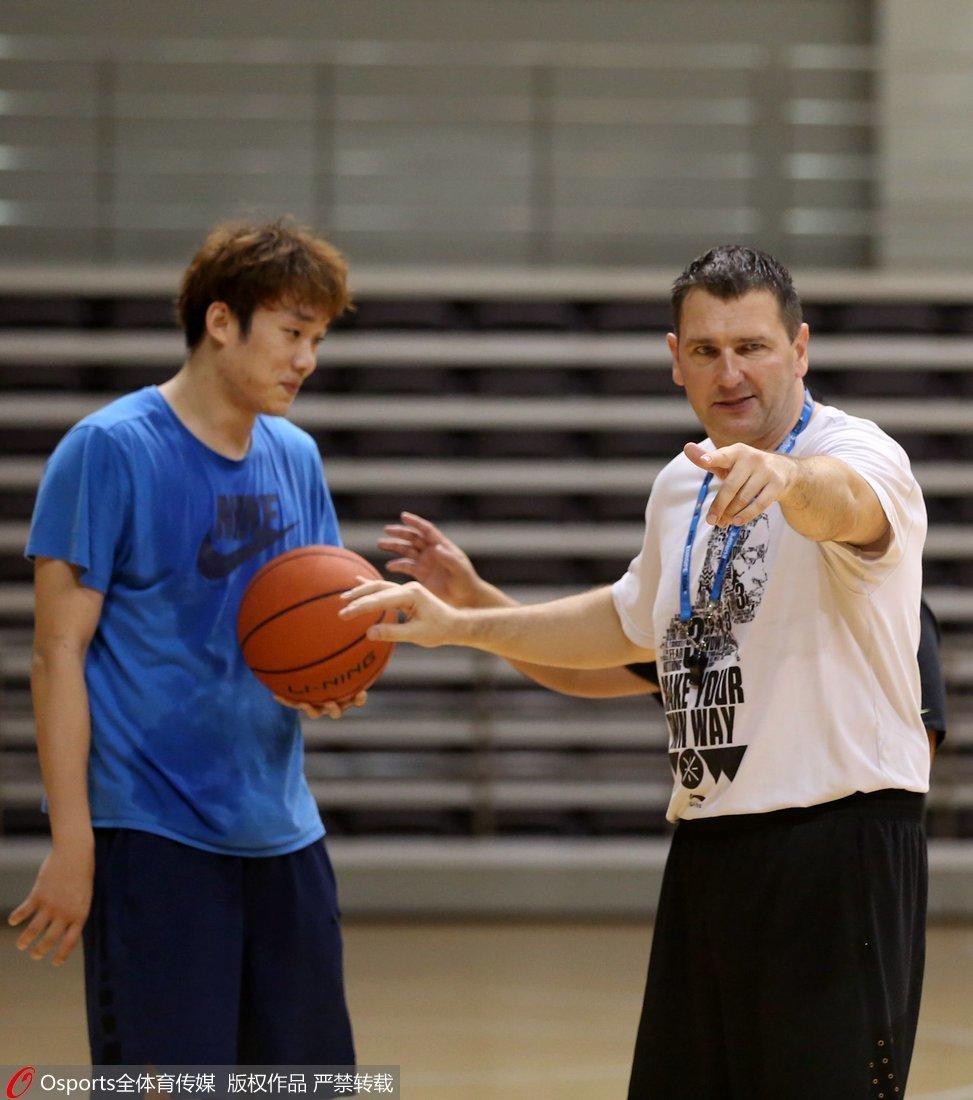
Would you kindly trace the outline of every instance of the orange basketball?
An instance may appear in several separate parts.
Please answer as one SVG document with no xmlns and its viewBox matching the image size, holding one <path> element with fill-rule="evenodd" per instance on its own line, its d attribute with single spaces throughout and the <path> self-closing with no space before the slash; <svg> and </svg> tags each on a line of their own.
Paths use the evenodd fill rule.
<svg viewBox="0 0 973 1100">
<path fill-rule="evenodd" d="M 340 594 L 358 584 L 358 576 L 380 579 L 380 574 L 358 554 L 340 547 L 313 545 L 290 550 L 264 565 L 252 578 L 242 598 L 237 621 L 237 637 L 247 663 L 259 680 L 277 696 L 296 702 L 319 706 L 329 701 L 346 702 L 373 684 L 383 670 L 395 646 L 391 643 L 367 639 L 367 628 L 385 619 L 386 613 L 349 620 L 339 619 Z"/>
</svg>

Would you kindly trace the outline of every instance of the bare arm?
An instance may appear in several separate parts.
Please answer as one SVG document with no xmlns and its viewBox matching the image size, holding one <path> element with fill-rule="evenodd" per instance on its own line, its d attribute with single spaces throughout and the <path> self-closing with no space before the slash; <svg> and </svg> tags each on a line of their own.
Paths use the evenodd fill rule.
<svg viewBox="0 0 973 1100">
<path fill-rule="evenodd" d="M 587 668 L 553 667 L 508 658 L 508 663 L 518 671 L 542 686 L 563 694 L 588 698 L 608 698 L 647 694 L 658 692 L 658 687 L 622 666 L 611 668 Z M 517 601 L 493 585 L 481 581 L 482 589 L 478 602 L 472 606 L 481 608 L 496 607 L 520 607 Z"/>
<path fill-rule="evenodd" d="M 16 944 L 22 951 L 30 946 L 31 957 L 39 959 L 55 946 L 54 965 L 63 963 L 79 939 L 90 906 L 94 866 L 94 842 L 88 798 L 88 760 L 90 741 L 90 716 L 84 670 L 86 652 L 100 617 L 104 596 L 78 582 L 76 569 L 63 561 L 40 558 L 35 565 L 35 636 L 31 674 L 31 685 L 41 769 L 49 805 L 52 847 L 28 896 L 9 917 L 13 926 L 29 921 Z"/>
<path fill-rule="evenodd" d="M 822 455 L 796 458 L 737 444 L 707 452 L 693 442 L 684 447 L 684 452 L 699 468 L 712 472 L 723 481 L 707 515 L 707 521 L 719 526 L 744 525 L 778 501 L 788 524 L 801 535 L 818 542 L 836 541 L 879 552 L 887 546 L 891 529 L 878 497 L 865 479 L 840 459 Z"/>
<path fill-rule="evenodd" d="M 386 566 L 391 571 L 412 577 L 453 607 L 475 609 L 519 606 L 516 600 L 481 577 L 464 551 L 434 524 L 417 514 L 404 512 L 400 523 L 387 526 L 378 547 L 397 556 Z M 658 690 L 656 686 L 625 668 L 584 669 L 555 667 L 511 659 L 507 662 L 524 675 L 545 687 L 563 694 L 591 698 L 604 698 L 648 694 Z"/>
<path fill-rule="evenodd" d="M 865 479 L 840 459 L 820 455 L 797 459 L 784 458 L 791 466 L 792 477 L 788 488 L 780 502 L 785 519 L 799 534 L 818 542 L 831 541 L 846 543 L 863 549 L 882 551 L 887 547 L 890 530 L 890 524 L 875 492 Z"/>
<path fill-rule="evenodd" d="M 628 663 L 653 660 L 655 654 L 632 643 L 623 630 L 608 587 L 567 598 L 531 606 L 480 610 L 453 609 L 415 581 L 400 586 L 386 581 L 369 581 L 343 594 L 342 618 L 352 618 L 381 611 L 400 611 L 400 622 L 382 622 L 367 629 L 368 638 L 427 646 L 464 645 L 513 660 L 566 668 L 609 668 Z"/>
</svg>

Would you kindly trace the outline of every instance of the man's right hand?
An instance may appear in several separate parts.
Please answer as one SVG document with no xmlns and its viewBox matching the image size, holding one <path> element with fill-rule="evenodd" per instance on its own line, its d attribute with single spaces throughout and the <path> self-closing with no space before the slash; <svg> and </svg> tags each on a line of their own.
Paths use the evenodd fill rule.
<svg viewBox="0 0 973 1100">
<path fill-rule="evenodd" d="M 40 868 L 34 885 L 28 896 L 11 914 L 8 923 L 15 927 L 28 922 L 15 944 L 20 951 L 28 950 L 34 960 L 42 959 L 54 948 L 53 964 L 58 967 L 64 963 L 78 942 L 91 905 L 94 871 L 94 846 L 92 841 L 70 847 L 54 846 Z"/>
<path fill-rule="evenodd" d="M 386 565 L 389 572 L 404 574 L 418 581 L 431 592 L 453 607 L 462 608 L 490 605 L 500 601 L 485 599 L 485 585 L 465 552 L 454 542 L 445 536 L 435 524 L 414 513 L 404 512 L 400 515 L 401 523 L 387 525 L 384 529 L 385 537 L 378 540 L 378 547 L 384 551 L 399 555 Z"/>
</svg>

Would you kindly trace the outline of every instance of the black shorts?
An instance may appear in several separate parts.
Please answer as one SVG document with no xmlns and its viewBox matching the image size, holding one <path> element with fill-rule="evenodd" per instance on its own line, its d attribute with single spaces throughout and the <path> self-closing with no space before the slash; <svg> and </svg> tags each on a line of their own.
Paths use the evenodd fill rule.
<svg viewBox="0 0 973 1100">
<path fill-rule="evenodd" d="M 897 1100 L 904 1096 L 917 1023 L 924 961 L 927 870 L 922 795 L 898 790 L 856 795 L 814 807 L 682 823 L 676 829 L 663 881 L 628 1100 L 724 1100 L 860 1100 Z"/>
</svg>

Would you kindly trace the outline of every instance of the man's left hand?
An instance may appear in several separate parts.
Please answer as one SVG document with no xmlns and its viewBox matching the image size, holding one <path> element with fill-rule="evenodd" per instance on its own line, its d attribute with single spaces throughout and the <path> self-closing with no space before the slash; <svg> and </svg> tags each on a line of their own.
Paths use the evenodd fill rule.
<svg viewBox="0 0 973 1100">
<path fill-rule="evenodd" d="M 696 443 L 687 443 L 684 448 L 685 455 L 697 466 L 721 479 L 723 483 L 712 503 L 706 517 L 709 523 L 719 527 L 743 526 L 767 510 L 771 504 L 782 499 L 791 487 L 795 469 L 793 460 L 783 455 L 761 450 L 739 443 L 707 452 Z"/>
</svg>

